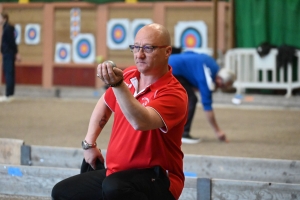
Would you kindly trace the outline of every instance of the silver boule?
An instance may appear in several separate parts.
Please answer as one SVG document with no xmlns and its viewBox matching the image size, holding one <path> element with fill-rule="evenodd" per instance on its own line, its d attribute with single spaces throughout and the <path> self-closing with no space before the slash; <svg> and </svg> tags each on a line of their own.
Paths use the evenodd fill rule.
<svg viewBox="0 0 300 200">
<path fill-rule="evenodd" d="M 108 60 L 103 63 L 110 63 L 114 69 L 115 66 L 116 67 L 117 67 L 115 63 L 113 61 L 109 60 Z"/>
</svg>

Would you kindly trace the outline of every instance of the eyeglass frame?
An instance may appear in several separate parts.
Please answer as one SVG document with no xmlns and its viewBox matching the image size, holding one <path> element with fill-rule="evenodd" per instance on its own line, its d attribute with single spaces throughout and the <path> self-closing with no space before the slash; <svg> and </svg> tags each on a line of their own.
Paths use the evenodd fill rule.
<svg viewBox="0 0 300 200">
<path fill-rule="evenodd" d="M 139 49 L 143 49 L 143 52 L 146 53 L 153 53 L 153 51 L 157 48 L 165 48 L 171 45 L 154 46 L 150 45 L 139 46 L 135 45 L 129 45 L 130 51 L 133 53 L 137 53 L 141 50 Z M 146 52 L 144 48 L 146 47 L 150 47 L 152 48 L 152 52 Z M 138 51 L 136 52 L 134 52 L 135 47 L 139 47 Z"/>
</svg>

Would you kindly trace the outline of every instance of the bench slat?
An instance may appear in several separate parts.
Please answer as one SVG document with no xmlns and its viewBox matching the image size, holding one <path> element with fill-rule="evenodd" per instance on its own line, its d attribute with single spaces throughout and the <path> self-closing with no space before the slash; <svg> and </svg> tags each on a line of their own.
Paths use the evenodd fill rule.
<svg viewBox="0 0 300 200">
<path fill-rule="evenodd" d="M 3 194 L 26 195 L 29 196 L 50 196 L 52 188 L 55 184 L 61 180 L 74 175 L 79 174 L 79 169 L 73 169 L 44 167 L 30 166 L 12 165 L 8 165 L 0 164 L 0 193 Z"/>
<path fill-rule="evenodd" d="M 197 177 L 206 178 L 228 179 L 233 180 L 240 180 L 257 181 L 270 182 L 291 183 L 295 183 L 300 184 L 300 161 L 290 160 L 268 159 L 245 158 L 235 157 L 204 156 L 198 155 L 185 155 L 184 160 L 184 171 L 197 174 Z"/>
<path fill-rule="evenodd" d="M 212 193 L 211 200 L 218 199 L 229 199 L 242 200 L 249 199 L 270 200 L 300 200 L 300 184 L 294 184 L 276 183 L 260 182 L 248 181 L 244 181 L 224 180 L 212 179 Z"/>
</svg>

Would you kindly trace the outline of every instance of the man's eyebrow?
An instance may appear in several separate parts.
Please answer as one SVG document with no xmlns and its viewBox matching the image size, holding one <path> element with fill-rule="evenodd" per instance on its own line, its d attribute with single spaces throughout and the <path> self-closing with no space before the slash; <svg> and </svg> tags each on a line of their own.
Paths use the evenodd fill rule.
<svg viewBox="0 0 300 200">
<path fill-rule="evenodd" d="M 142 46 L 154 46 L 148 43 L 141 45 Z M 135 46 L 140 46 L 138 43 L 134 43 Z"/>
</svg>

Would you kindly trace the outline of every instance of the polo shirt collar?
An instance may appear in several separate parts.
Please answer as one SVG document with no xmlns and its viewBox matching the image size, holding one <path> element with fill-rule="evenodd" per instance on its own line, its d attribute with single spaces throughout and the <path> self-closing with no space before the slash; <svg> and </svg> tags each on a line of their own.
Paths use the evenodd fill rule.
<svg viewBox="0 0 300 200">
<path fill-rule="evenodd" d="M 150 89 L 152 90 L 156 90 L 160 89 L 164 87 L 171 81 L 173 76 L 172 73 L 172 68 L 169 66 L 168 65 L 169 71 L 167 73 L 162 76 L 159 80 L 154 83 L 150 85 Z"/>
<path fill-rule="evenodd" d="M 148 86 L 142 91 L 138 94 L 134 94 L 136 95 L 140 95 L 139 94 L 143 93 L 149 89 L 153 91 L 158 90 L 164 87 L 171 81 L 173 76 L 172 73 L 172 68 L 169 66 L 168 65 L 169 71 L 165 74 L 158 80 L 154 83 Z M 139 80 L 140 78 L 140 73 L 137 69 L 132 75 L 133 76 L 129 79 L 134 86 L 133 80 L 131 79 Z"/>
</svg>

